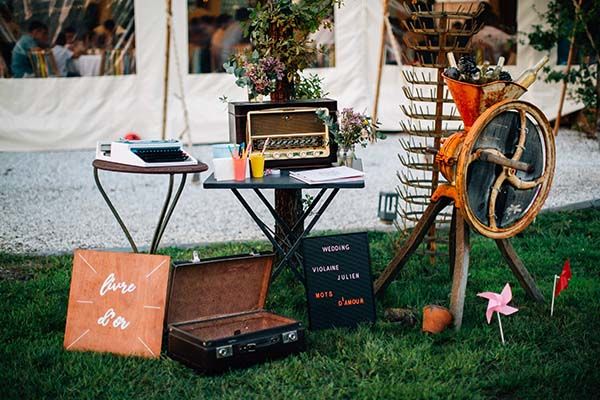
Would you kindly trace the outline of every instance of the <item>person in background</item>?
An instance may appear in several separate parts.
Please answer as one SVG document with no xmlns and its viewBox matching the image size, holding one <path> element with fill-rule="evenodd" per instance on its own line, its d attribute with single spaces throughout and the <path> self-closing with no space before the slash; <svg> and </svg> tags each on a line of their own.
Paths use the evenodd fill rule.
<svg viewBox="0 0 600 400">
<path fill-rule="evenodd" d="M 94 29 L 94 34 L 95 38 L 94 45 L 97 48 L 109 50 L 117 43 L 119 36 L 125 33 L 124 29 L 116 24 L 114 20 L 108 19 L 101 25 L 100 25 Z"/>
<path fill-rule="evenodd" d="M 196 0 L 194 8 L 190 8 L 188 15 L 188 19 L 191 21 L 193 19 L 198 19 L 205 16 L 209 15 L 208 4 L 208 0 Z"/>
<path fill-rule="evenodd" d="M 476 60 L 481 63 L 485 61 L 495 64 L 500 56 L 506 57 L 506 64 L 514 64 L 516 55 L 511 49 L 516 42 L 516 37 L 502 30 L 499 23 L 498 17 L 494 12 L 491 6 L 488 2 L 483 2 L 483 10 L 475 20 L 475 26 L 484 25 L 472 38 L 472 45 L 481 56 L 482 60 Z"/>
<path fill-rule="evenodd" d="M 66 45 L 68 48 L 72 49 L 75 44 L 77 35 L 76 33 L 76 29 L 72 26 L 68 26 L 70 27 L 65 28 L 64 32 Z"/>
<path fill-rule="evenodd" d="M 210 47 L 211 39 L 216 29 L 215 17 L 206 15 L 202 17 L 191 19 L 189 25 L 189 43 L 190 65 L 190 73 L 204 73 L 211 72 L 210 51 Z"/>
<path fill-rule="evenodd" d="M 70 66 L 70 61 L 79 57 L 81 53 L 77 50 L 71 50 L 67 45 L 66 34 L 67 33 L 63 32 L 58 35 L 55 45 L 52 49 L 58 71 L 58 75 L 62 77 L 73 76 L 79 76 Z"/>
<path fill-rule="evenodd" d="M 332 67 L 334 62 L 335 46 L 335 37 L 333 29 L 327 28 L 324 26 L 328 23 L 334 23 L 330 18 L 326 18 L 317 31 L 309 35 L 309 40 L 313 41 L 311 44 L 317 50 L 315 59 L 311 66 L 317 68 L 328 67 Z"/>
<path fill-rule="evenodd" d="M 0 59 L 4 60 L 4 64 L 0 73 L 0 77 L 8 77 L 9 73 L 9 67 L 11 63 L 12 55 L 12 50 L 16 42 L 20 35 L 20 26 L 14 21 L 12 8 L 7 4 L 1 4 L 0 0 L 0 23 L 4 30 L 3 34 L 0 34 Z"/>
<path fill-rule="evenodd" d="M 235 20 L 227 26 L 223 34 L 221 45 L 221 64 L 227 61 L 230 57 L 236 53 L 237 46 L 243 44 L 243 32 L 242 23 L 248 19 L 250 14 L 249 10 L 246 8 L 238 8 L 235 13 Z"/>
<path fill-rule="evenodd" d="M 39 49 L 48 45 L 49 35 L 48 28 L 44 23 L 34 20 L 30 22 L 28 29 L 28 33 L 23 35 L 17 42 L 12 51 L 11 70 L 14 78 L 21 78 L 33 75 L 33 68 L 29 56 L 30 51 Z"/>
<path fill-rule="evenodd" d="M 217 17 L 216 22 L 217 29 L 215 31 L 212 36 L 210 45 L 211 61 L 211 72 L 220 72 L 224 71 L 222 64 L 226 61 L 221 58 L 223 44 L 223 40 L 225 31 L 230 24 L 232 20 L 230 15 L 226 14 L 222 14 Z"/>
</svg>

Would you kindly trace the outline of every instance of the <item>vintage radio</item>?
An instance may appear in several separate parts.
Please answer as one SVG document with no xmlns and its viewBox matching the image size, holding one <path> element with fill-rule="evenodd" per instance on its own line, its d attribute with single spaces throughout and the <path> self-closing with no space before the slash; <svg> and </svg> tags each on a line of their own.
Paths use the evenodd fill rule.
<svg viewBox="0 0 600 400">
<path fill-rule="evenodd" d="M 174 263 L 171 279 L 166 320 L 167 326 L 167 355 L 203 373 L 217 373 L 232 368 L 245 367 L 269 359 L 276 359 L 305 350 L 305 330 L 301 322 L 264 310 L 270 280 L 273 258 L 273 254 L 226 257 L 190 263 Z"/>
<path fill-rule="evenodd" d="M 283 168 L 322 166 L 330 166 L 336 159 L 337 146 L 330 137 L 328 128 L 316 114 L 319 107 L 335 117 L 337 110 L 337 101 L 328 99 L 319 99 L 302 101 L 249 103 L 230 103 L 229 109 L 230 113 L 230 139 L 238 143 L 244 142 L 251 143 L 254 150 L 261 150 L 269 137 L 268 145 L 265 154 L 266 167 Z"/>
</svg>

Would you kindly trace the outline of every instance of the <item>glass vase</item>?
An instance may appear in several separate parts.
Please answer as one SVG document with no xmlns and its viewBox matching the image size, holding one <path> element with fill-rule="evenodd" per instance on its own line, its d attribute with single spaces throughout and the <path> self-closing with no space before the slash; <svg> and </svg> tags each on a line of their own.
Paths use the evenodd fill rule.
<svg viewBox="0 0 600 400">
<path fill-rule="evenodd" d="M 355 154 L 355 147 L 353 146 L 348 147 L 344 146 L 339 146 L 337 154 L 338 166 L 346 166 L 351 168 L 355 159 L 356 159 Z"/>
<path fill-rule="evenodd" d="M 263 102 L 264 100 L 264 95 L 260 94 L 257 95 L 253 97 L 248 94 L 248 98 L 249 102 Z"/>
</svg>

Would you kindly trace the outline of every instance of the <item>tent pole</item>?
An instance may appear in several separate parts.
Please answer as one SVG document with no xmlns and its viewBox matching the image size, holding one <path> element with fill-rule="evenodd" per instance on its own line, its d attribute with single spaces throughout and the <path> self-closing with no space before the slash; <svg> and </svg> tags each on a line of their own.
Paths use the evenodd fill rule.
<svg viewBox="0 0 600 400">
<path fill-rule="evenodd" d="M 170 53 L 170 46 L 171 26 L 172 8 L 172 4 L 171 0 L 165 0 L 166 2 L 167 17 L 166 32 L 166 43 L 165 62 L 164 75 L 163 98 L 163 103 L 162 126 L 161 137 L 163 140 L 166 139 L 166 122 L 167 118 L 168 98 L 169 75 Z"/>
<path fill-rule="evenodd" d="M 380 39 L 379 60 L 377 77 L 376 82 L 376 89 L 373 109 L 372 118 L 373 121 L 377 121 L 378 107 L 382 74 L 382 70 L 384 61 L 385 51 L 386 24 L 386 20 L 388 17 L 388 8 L 389 0 L 383 0 L 383 16 L 381 32 Z"/>
<path fill-rule="evenodd" d="M 577 25 L 578 15 L 583 0 L 579 0 L 578 3 L 573 2 L 575 7 L 575 18 L 574 25 L 570 39 L 570 45 L 568 54 L 567 63 L 565 74 L 566 75 L 563 81 L 557 116 L 555 121 L 554 130 L 554 135 L 557 136 L 559 131 L 562 111 L 565 99 L 567 89 L 568 81 L 567 77 L 571 69 L 573 60 L 575 41 L 575 37 Z"/>
</svg>

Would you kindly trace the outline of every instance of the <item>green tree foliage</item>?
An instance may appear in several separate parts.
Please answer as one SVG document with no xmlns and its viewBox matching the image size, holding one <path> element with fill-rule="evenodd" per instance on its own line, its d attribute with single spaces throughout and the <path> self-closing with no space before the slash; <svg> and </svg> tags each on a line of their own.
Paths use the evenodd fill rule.
<svg viewBox="0 0 600 400">
<path fill-rule="evenodd" d="M 595 118 L 596 130 L 600 129 L 599 112 L 600 87 L 598 61 L 599 57 L 598 50 L 600 43 L 600 24 L 598 24 L 598 15 L 600 15 L 600 0 L 584 0 L 579 11 L 576 6 L 577 0 L 552 0 L 548 2 L 547 9 L 544 13 L 539 13 L 543 23 L 533 26 L 533 31 L 528 34 L 529 43 L 538 51 L 548 51 L 557 46 L 558 42 L 564 40 L 569 41 L 573 34 L 576 46 L 576 57 L 573 61 L 573 65 L 568 74 L 563 70 L 549 67 L 545 68 L 547 82 L 561 82 L 565 80 L 570 84 L 569 95 L 574 99 L 583 103 L 587 109 L 595 111 Z"/>
<path fill-rule="evenodd" d="M 342 0 L 302 0 L 298 1 L 286 0 L 271 0 L 261 2 L 252 10 L 250 18 L 246 28 L 246 35 L 249 36 L 254 47 L 262 57 L 271 56 L 283 62 L 286 67 L 287 79 L 292 83 L 299 83 L 301 79 L 299 72 L 308 67 L 317 50 L 310 42 L 309 35 L 317 30 L 322 26 L 331 29 L 333 23 L 325 19 L 331 14 L 332 7 L 341 5 Z"/>
</svg>

